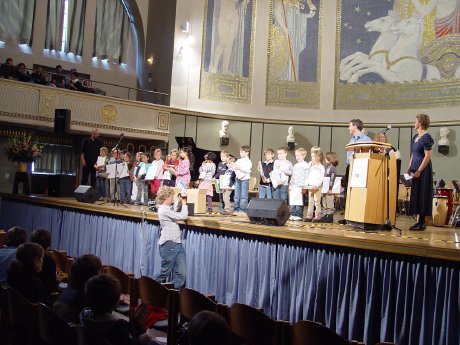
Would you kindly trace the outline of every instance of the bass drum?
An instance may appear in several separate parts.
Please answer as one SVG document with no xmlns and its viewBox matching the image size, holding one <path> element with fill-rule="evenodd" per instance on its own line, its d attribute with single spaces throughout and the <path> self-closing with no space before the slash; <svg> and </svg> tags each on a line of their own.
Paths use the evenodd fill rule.
<svg viewBox="0 0 460 345">
<path fill-rule="evenodd" d="M 448 217 L 448 197 L 446 196 L 437 196 L 433 197 L 433 208 L 432 213 L 433 225 L 438 226 L 444 226 L 448 220 L 447 215 Z"/>
</svg>

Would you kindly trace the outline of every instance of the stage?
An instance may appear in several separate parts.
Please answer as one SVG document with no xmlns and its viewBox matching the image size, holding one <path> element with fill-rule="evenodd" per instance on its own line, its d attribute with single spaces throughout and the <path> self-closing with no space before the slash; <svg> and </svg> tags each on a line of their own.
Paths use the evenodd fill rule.
<svg viewBox="0 0 460 345">
<path fill-rule="evenodd" d="M 308 223 L 301 221 L 287 221 L 284 226 L 272 226 L 252 224 L 246 216 L 224 216 L 216 212 L 212 214 L 203 214 L 190 217 L 185 224 L 192 226 L 204 228 L 284 239 L 370 250 L 448 260 L 460 261 L 460 228 L 454 229 L 447 226 L 443 227 L 427 226 L 426 231 L 409 231 L 408 228 L 416 222 L 411 216 L 400 215 L 396 219 L 396 225 L 401 231 L 395 229 L 391 231 L 366 231 L 337 223 L 338 219 L 343 219 L 343 215 L 334 215 L 334 224 L 320 223 Z M 68 208 L 76 211 L 89 212 L 97 214 L 131 218 L 139 220 L 143 218 L 148 221 L 158 221 L 157 214 L 148 210 L 146 206 L 122 205 L 115 205 L 111 203 L 103 203 L 99 201 L 95 203 L 81 203 L 73 198 L 51 197 L 37 195 L 33 196 L 26 196 L 10 194 L 0 194 L 2 198 L 25 201 L 39 205 Z M 214 211 L 218 207 L 214 205 Z"/>
<path fill-rule="evenodd" d="M 407 229 L 415 222 L 411 217 L 403 216 L 397 217 L 396 226 L 402 229 L 401 234 L 398 230 L 373 232 L 358 230 L 346 225 L 289 221 L 282 227 L 251 224 L 246 216 L 224 216 L 217 214 L 204 214 L 191 217 L 181 225 L 187 263 L 187 287 L 206 293 L 215 294 L 218 302 L 230 305 L 239 302 L 262 308 L 266 314 L 274 318 L 293 322 L 303 319 L 315 320 L 332 328 L 345 337 L 373 344 L 379 341 L 391 341 L 401 344 L 460 344 L 460 303 L 460 252 L 459 229 L 429 226 L 425 232 L 412 232 Z M 74 198 L 61 198 L 2 194 L 0 226 L 5 230 L 14 225 L 24 226 L 29 233 L 40 226 L 52 232 L 52 247 L 66 251 L 71 256 L 93 253 L 101 257 L 102 261 L 138 275 L 154 276 L 159 270 L 160 260 L 158 250 L 159 227 L 156 214 L 140 206 L 115 206 L 110 203 L 104 205 L 79 203 Z"/>
</svg>

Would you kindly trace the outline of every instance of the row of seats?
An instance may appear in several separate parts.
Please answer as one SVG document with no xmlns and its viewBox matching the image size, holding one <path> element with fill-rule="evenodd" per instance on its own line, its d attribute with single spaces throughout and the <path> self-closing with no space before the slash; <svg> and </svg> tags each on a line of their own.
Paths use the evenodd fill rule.
<svg viewBox="0 0 460 345">
<path fill-rule="evenodd" d="M 234 337 L 234 343 L 244 343 L 265 345 L 336 344 L 363 344 L 357 341 L 349 341 L 340 336 L 330 329 L 318 323 L 310 321 L 300 321 L 294 324 L 284 321 L 273 320 L 258 309 L 243 304 L 237 303 L 230 307 L 217 303 L 214 296 L 206 296 L 192 289 L 174 290 L 172 284 L 162 284 L 146 276 L 136 279 L 133 274 L 126 273 L 114 266 L 105 265 L 102 272 L 113 276 L 120 281 L 122 296 L 125 297 L 117 311 L 131 317 L 134 309 L 141 303 L 162 308 L 168 311 L 168 321 L 158 322 L 152 325 L 158 336 L 167 339 L 167 345 L 177 345 L 181 327 L 201 311 L 212 311 L 221 315 L 227 320 Z M 32 344 L 39 338 L 51 345 L 58 344 L 80 345 L 91 344 L 103 344 L 108 343 L 101 339 L 97 338 L 79 326 L 70 326 L 45 305 L 29 303 L 24 297 L 13 289 L 8 287 L 3 287 L 1 291 L 2 323 L 9 322 L 13 330 L 19 328 L 23 330 L 22 334 L 27 337 L 27 344 Z M 58 272 L 63 275 L 67 275 L 73 258 L 66 257 L 66 253 L 54 250 L 47 253 L 55 259 Z M 6 321 L 5 317 L 7 309 L 9 317 Z"/>
</svg>

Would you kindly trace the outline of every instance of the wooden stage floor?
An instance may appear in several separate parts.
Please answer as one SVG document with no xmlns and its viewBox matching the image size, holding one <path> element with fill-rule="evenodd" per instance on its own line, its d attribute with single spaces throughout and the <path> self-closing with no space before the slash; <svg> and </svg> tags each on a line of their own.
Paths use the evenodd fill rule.
<svg viewBox="0 0 460 345">
<path fill-rule="evenodd" d="M 403 254 L 442 259 L 453 261 L 460 261 L 460 228 L 454 229 L 447 226 L 443 227 L 428 226 L 425 231 L 408 231 L 409 227 L 416 221 L 410 216 L 400 216 L 396 218 L 396 226 L 402 230 L 382 231 L 365 231 L 336 223 L 344 217 L 338 214 L 334 215 L 334 224 L 319 223 L 308 223 L 300 221 L 289 221 L 283 226 L 270 226 L 250 223 L 249 219 L 244 215 L 234 216 L 224 216 L 216 213 L 191 216 L 186 222 L 188 225 L 231 232 L 244 233 L 263 236 L 354 248 L 366 249 L 384 252 Z M 17 200 L 56 207 L 62 207 L 84 212 L 101 213 L 109 216 L 151 220 L 157 220 L 157 214 L 148 210 L 146 206 L 122 205 L 115 205 L 108 203 L 100 206 L 101 202 L 90 204 L 81 203 L 72 198 L 50 197 L 37 195 L 33 196 L 28 196 L 9 194 L 0 194 L 3 199 Z"/>
</svg>

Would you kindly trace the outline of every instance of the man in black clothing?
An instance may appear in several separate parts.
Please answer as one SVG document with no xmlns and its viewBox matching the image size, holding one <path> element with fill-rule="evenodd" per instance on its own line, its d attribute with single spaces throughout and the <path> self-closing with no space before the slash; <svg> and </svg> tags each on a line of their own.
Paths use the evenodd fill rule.
<svg viewBox="0 0 460 345">
<path fill-rule="evenodd" d="M 82 175 L 81 182 L 82 185 L 88 185 L 88 179 L 90 176 L 90 185 L 95 189 L 96 179 L 96 170 L 94 166 L 96 164 L 98 157 L 100 153 L 100 149 L 102 146 L 102 142 L 99 138 L 99 133 L 98 129 L 92 129 L 90 137 L 84 139 L 82 143 L 81 152 Z"/>
</svg>

